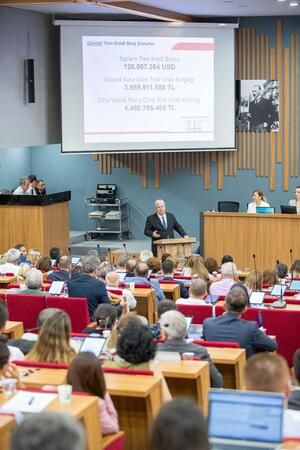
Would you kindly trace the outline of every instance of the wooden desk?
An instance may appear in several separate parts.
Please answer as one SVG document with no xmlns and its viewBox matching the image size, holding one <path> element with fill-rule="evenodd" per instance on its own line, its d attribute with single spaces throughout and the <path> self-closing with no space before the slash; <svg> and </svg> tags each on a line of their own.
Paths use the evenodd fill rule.
<svg viewBox="0 0 300 450">
<path fill-rule="evenodd" d="M 224 388 L 244 389 L 244 369 L 246 362 L 246 354 L 244 349 L 224 348 L 206 347 L 206 348 L 214 363 L 223 375 L 224 383 Z"/>
<path fill-rule="evenodd" d="M 208 414 L 208 392 L 210 388 L 210 384 L 209 363 L 202 361 L 182 361 L 178 362 L 168 361 L 160 361 L 159 365 L 167 382 L 168 386 L 173 397 L 182 396 L 188 396 L 194 398 L 205 414 Z"/>
<path fill-rule="evenodd" d="M 137 302 L 136 310 L 138 314 L 143 316 L 147 318 L 149 325 L 156 323 L 157 319 L 157 311 L 156 290 L 152 289 L 134 288 L 136 289 L 130 289 Z"/>
<path fill-rule="evenodd" d="M 47 407 L 45 411 L 65 412 L 73 416 L 77 420 L 81 421 L 86 431 L 87 446 L 87 450 L 98 450 L 102 448 L 102 437 L 99 419 L 99 414 L 98 399 L 92 396 L 73 395 L 70 404 L 64 405 L 59 402 L 58 398 L 54 399 Z M 5 404 L 6 400 L 2 394 L 0 394 L 0 405 Z M 6 450 L 6 448 L 1 446 L 1 450 Z"/>
<path fill-rule="evenodd" d="M 15 321 L 6 321 L 5 327 L 1 334 L 3 334 L 7 335 L 10 339 L 17 339 L 21 338 L 24 333 L 24 331 L 23 322 Z"/>
<path fill-rule="evenodd" d="M 16 424 L 15 420 L 13 416 L 5 415 L 0 414 L 0 449 L 3 450 L 9 450 L 10 448 L 10 441 L 11 433 Z"/>
<path fill-rule="evenodd" d="M 273 267 L 275 262 L 279 256 L 281 261 L 290 261 L 289 249 L 292 248 L 295 255 L 300 254 L 300 240 L 294 238 L 299 235 L 300 223 L 300 215 L 278 214 L 258 214 L 236 213 L 212 213 L 206 212 L 200 214 L 200 245 L 203 251 L 205 258 L 212 255 L 218 260 L 221 260 L 222 256 L 226 254 L 232 255 L 235 262 L 240 269 L 247 267 L 253 268 L 253 261 L 251 256 L 254 252 L 257 256 L 257 270 L 264 270 L 269 267 Z M 274 239 L 269 239 L 271 235 Z"/>
<path fill-rule="evenodd" d="M 165 295 L 166 299 L 171 299 L 169 300 L 175 301 L 181 297 L 180 294 L 180 285 L 178 284 L 169 284 L 161 283 L 160 286 Z"/>
<path fill-rule="evenodd" d="M 0 277 L 0 289 L 6 289 L 9 284 L 12 284 L 16 282 L 16 276 L 7 276 L 3 277 Z"/>
</svg>

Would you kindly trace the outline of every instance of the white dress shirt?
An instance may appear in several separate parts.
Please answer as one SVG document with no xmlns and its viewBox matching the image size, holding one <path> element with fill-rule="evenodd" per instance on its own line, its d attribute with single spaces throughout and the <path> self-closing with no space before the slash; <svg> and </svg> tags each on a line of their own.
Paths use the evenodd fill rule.
<svg viewBox="0 0 300 450">
<path fill-rule="evenodd" d="M 269 203 L 263 201 L 262 200 L 258 206 L 255 202 L 253 202 L 249 203 L 248 206 L 247 213 L 256 213 L 256 207 L 270 207 Z"/>
</svg>

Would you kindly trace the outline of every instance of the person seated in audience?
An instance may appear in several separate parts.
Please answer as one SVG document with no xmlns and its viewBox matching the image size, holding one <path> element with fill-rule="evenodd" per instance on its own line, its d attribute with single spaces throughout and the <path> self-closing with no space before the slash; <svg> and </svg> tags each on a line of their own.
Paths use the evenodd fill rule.
<svg viewBox="0 0 300 450">
<path fill-rule="evenodd" d="M 151 275 L 157 275 L 157 276 L 161 274 L 162 265 L 160 261 L 155 257 L 154 256 L 149 258 L 148 258 L 146 262 L 149 268 L 150 271 L 151 269 Z"/>
<path fill-rule="evenodd" d="M 117 310 L 113 305 L 109 304 L 100 304 L 97 308 L 94 313 L 94 317 L 95 321 L 88 327 L 83 330 L 82 333 L 87 334 L 98 333 L 103 336 L 103 332 L 108 330 L 111 332 L 116 325 L 117 317 Z"/>
<path fill-rule="evenodd" d="M 67 284 L 70 297 L 80 297 L 87 298 L 89 312 L 91 320 L 92 320 L 94 312 L 99 304 L 104 303 L 111 303 L 104 283 L 97 278 L 100 259 L 94 256 L 87 256 L 82 259 L 82 274 L 70 279 Z M 120 315 L 122 311 L 122 306 L 117 306 Z"/>
<path fill-rule="evenodd" d="M 46 256 L 44 256 L 39 259 L 36 265 L 36 268 L 42 272 L 45 273 L 52 271 L 52 266 L 50 257 Z"/>
<path fill-rule="evenodd" d="M 237 274 L 237 269 L 235 264 L 230 262 L 228 262 L 221 265 L 221 274 L 222 278 L 218 281 L 212 283 L 210 287 L 210 295 L 226 296 L 229 291 L 231 287 L 235 282 L 235 278 Z"/>
<path fill-rule="evenodd" d="M 25 245 L 21 243 L 17 244 L 16 244 L 14 248 L 20 251 L 19 266 L 25 264 L 29 264 L 29 261 L 27 259 L 27 251 Z"/>
<path fill-rule="evenodd" d="M 272 285 L 278 284 L 279 281 L 277 272 L 272 270 L 264 270 L 262 276 L 262 285 Z"/>
<path fill-rule="evenodd" d="M 142 250 L 140 253 L 139 257 L 139 261 L 144 262 L 146 263 L 149 258 L 153 257 L 153 255 L 152 251 L 148 250 Z"/>
<path fill-rule="evenodd" d="M 285 359 L 280 355 L 264 353 L 260 353 L 253 356 L 247 361 L 244 372 L 245 385 L 246 390 L 253 391 L 271 392 L 284 394 L 285 399 L 285 407 L 288 408 L 288 401 L 291 391 L 291 384 L 289 368 Z M 283 425 L 283 438 L 300 438 L 300 412 L 289 409 L 285 410 Z"/>
<path fill-rule="evenodd" d="M 44 180 L 40 179 L 36 181 L 36 185 L 35 189 L 36 195 L 46 195 L 46 186 Z"/>
<path fill-rule="evenodd" d="M 18 368 L 14 364 L 10 362 L 10 353 L 9 346 L 6 345 L 6 343 L 0 340 L 0 381 L 6 378 L 15 378 L 17 381 L 18 387 L 23 387 L 20 380 L 20 374 Z"/>
<path fill-rule="evenodd" d="M 170 253 L 163 253 L 161 257 L 161 263 L 163 264 L 166 259 L 172 256 Z"/>
<path fill-rule="evenodd" d="M 278 276 L 279 280 L 279 282 L 285 280 L 288 274 L 288 266 L 285 264 L 281 263 L 278 261 L 275 267 L 275 270 Z"/>
<path fill-rule="evenodd" d="M 107 288 L 119 288 L 120 281 L 120 277 L 118 273 L 114 272 L 108 272 L 105 279 L 106 283 Z M 135 309 L 137 303 L 135 298 L 130 291 L 130 290 L 126 289 L 122 289 L 123 294 L 121 296 L 126 297 L 128 309 Z"/>
<path fill-rule="evenodd" d="M 17 277 L 17 284 L 19 284 L 20 288 L 20 290 L 26 289 L 27 288 L 26 283 L 26 278 L 28 274 L 31 269 L 30 265 L 26 263 L 22 264 L 24 265 L 19 266 L 19 269 Z"/>
<path fill-rule="evenodd" d="M 235 342 L 239 343 L 241 348 L 245 348 L 247 359 L 257 351 L 261 352 L 263 351 L 272 352 L 277 350 L 277 345 L 275 340 L 270 338 L 262 331 L 258 328 L 258 324 L 254 321 L 241 319 L 242 314 L 247 310 L 248 296 L 246 291 L 241 286 L 236 286 L 230 290 L 226 297 L 224 306 L 225 312 L 223 315 L 216 318 L 208 318 L 203 321 L 203 335 L 205 340 L 231 342 Z"/>
<path fill-rule="evenodd" d="M 189 294 L 188 290 L 187 289 L 184 284 L 184 281 L 175 279 L 174 278 L 175 269 L 173 261 L 169 259 L 166 259 L 162 265 L 163 276 L 162 280 L 167 281 L 176 281 L 177 285 L 178 283 L 180 287 L 180 297 L 186 299 L 188 298 Z"/>
<path fill-rule="evenodd" d="M 32 361 L 62 364 L 69 364 L 75 355 L 74 349 L 70 346 L 71 324 L 69 316 L 64 311 L 60 310 L 53 314 L 45 320 L 39 333 L 38 339 L 31 351 L 27 354 L 26 359 Z"/>
<path fill-rule="evenodd" d="M 166 342 L 158 344 L 158 351 L 178 352 L 181 354 L 188 352 L 194 353 L 194 356 L 202 358 L 201 360 L 209 362 L 210 370 L 211 387 L 223 387 L 223 378 L 221 374 L 213 363 L 207 351 L 203 346 L 191 343 L 187 343 L 185 339 L 187 332 L 187 322 L 185 316 L 179 312 L 170 310 L 162 314 L 160 319 L 161 333 L 161 337 Z"/>
<path fill-rule="evenodd" d="M 25 282 L 26 288 L 24 289 L 20 289 L 19 293 L 21 294 L 30 295 L 48 295 L 48 292 L 42 290 L 43 279 L 43 275 L 41 271 L 35 268 L 31 268 L 33 269 L 30 269 L 26 276 L 26 278 Z"/>
<path fill-rule="evenodd" d="M 57 281 L 68 281 L 70 277 L 71 265 L 71 261 L 69 257 L 67 256 L 60 256 L 58 264 L 58 268 L 59 270 L 52 271 L 47 277 L 48 280 Z"/>
<path fill-rule="evenodd" d="M 151 443 L 151 450 L 183 450 L 209 450 L 210 448 L 208 437 L 207 424 L 206 419 L 194 399 L 186 397 L 178 397 L 164 405 L 160 410 L 156 417 L 152 426 L 150 439 Z"/>
<path fill-rule="evenodd" d="M 75 266 L 71 268 L 70 273 L 70 279 L 72 279 L 82 274 L 83 272 L 81 262 L 80 265 L 78 264 Z"/>
<path fill-rule="evenodd" d="M 99 418 L 102 435 L 117 433 L 119 430 L 118 415 L 110 396 L 107 390 L 100 360 L 93 354 L 89 352 L 83 352 L 75 356 L 70 365 L 67 374 L 67 383 L 73 386 L 73 391 L 86 393 L 90 395 L 98 397 L 99 401 Z"/>
<path fill-rule="evenodd" d="M 59 258 L 62 256 L 62 252 L 60 248 L 56 247 L 52 247 L 49 252 L 49 257 L 50 255 L 51 260 L 55 260 L 55 264 L 53 265 L 57 266 L 59 262 Z"/>
<path fill-rule="evenodd" d="M 30 182 L 28 178 L 26 177 L 22 177 L 20 180 L 19 186 L 13 191 L 13 195 L 28 195 L 28 189 L 30 185 Z"/>
<path fill-rule="evenodd" d="M 250 306 L 250 297 L 249 290 L 241 281 L 237 281 L 239 282 L 234 283 L 230 289 L 230 291 L 229 292 L 233 290 L 237 287 L 242 289 L 244 292 L 246 296 L 247 300 L 247 306 Z"/>
<path fill-rule="evenodd" d="M 161 330 L 160 325 L 160 319 L 161 315 L 168 311 L 172 310 L 176 310 L 176 303 L 171 300 L 165 299 L 158 303 L 157 310 L 158 322 L 155 324 L 150 326 L 151 331 L 153 335 L 153 337 L 157 339 L 160 338 L 160 334 Z"/>
<path fill-rule="evenodd" d="M 148 285 L 150 289 L 151 288 L 155 289 L 156 293 L 156 297 L 158 302 L 164 299 L 165 297 L 163 292 L 157 279 L 148 279 L 148 274 L 149 268 L 147 264 L 143 262 L 138 262 L 134 270 L 135 277 L 128 277 L 130 278 L 125 277 L 124 282 L 131 282 L 139 284 Z"/>
<path fill-rule="evenodd" d="M 134 277 L 135 276 L 134 272 L 137 262 L 135 259 L 131 258 L 126 262 L 125 268 L 126 270 L 126 278 Z"/>
<path fill-rule="evenodd" d="M 97 278 L 105 284 L 106 276 L 109 272 L 113 272 L 114 271 L 114 267 L 111 265 L 107 263 L 108 264 L 103 265 L 103 263 L 101 263 L 102 265 L 102 267 L 99 266 L 98 270 L 97 268 Z"/>
<path fill-rule="evenodd" d="M 209 274 L 205 266 L 204 265 L 202 256 L 194 255 L 192 255 L 188 257 L 186 268 L 190 269 L 190 274 L 195 277 L 196 277 L 203 279 L 206 283 L 209 279 Z"/>
<path fill-rule="evenodd" d="M 290 272 L 292 279 L 300 279 L 300 261 L 299 259 L 294 261 L 290 269 Z"/>
<path fill-rule="evenodd" d="M 187 298 L 181 298 L 176 301 L 176 304 L 192 304 L 199 305 L 206 304 L 205 299 L 207 296 L 207 285 L 204 280 L 200 279 L 194 279 L 191 283 L 189 291 L 189 297 Z"/>
<path fill-rule="evenodd" d="M 42 412 L 27 417 L 22 423 L 13 430 L 11 441 L 10 450 L 84 450 L 87 448 L 84 430 L 80 422 L 76 421 L 72 416 L 66 413 L 56 412 Z"/>
<path fill-rule="evenodd" d="M 288 408 L 291 409 L 295 410 L 300 411 L 300 386 L 299 388 L 300 382 L 300 349 L 299 349 L 297 350 L 296 350 L 293 356 L 293 365 L 292 370 L 293 376 L 297 384 L 297 385 L 292 387 L 292 391 L 288 401 Z"/>
<path fill-rule="evenodd" d="M 268 203 L 266 198 L 261 190 L 255 190 L 252 196 L 253 202 L 252 202 L 248 204 L 247 213 L 256 213 L 256 208 L 259 207 L 268 207 L 271 205 Z"/>
<path fill-rule="evenodd" d="M 121 368 L 144 370 L 149 370 L 153 371 L 155 376 L 161 378 L 162 382 L 162 398 L 163 402 L 171 400 L 171 396 L 167 384 L 158 364 L 154 359 L 156 351 L 156 344 L 153 339 L 152 333 L 148 326 L 143 324 L 140 317 L 133 319 L 132 317 L 129 319 L 124 319 L 122 327 L 118 329 L 119 335 L 117 341 L 117 354 L 114 359 L 105 361 L 104 367 Z"/>
<path fill-rule="evenodd" d="M 224 255 L 221 260 L 221 265 L 222 265 L 229 262 L 232 263 L 234 262 L 233 257 L 230 255 Z"/>
<path fill-rule="evenodd" d="M 128 260 L 128 257 L 125 255 L 120 255 L 117 261 L 117 266 L 115 271 L 118 272 L 122 273 L 126 272 L 126 268 L 125 267 Z"/>
<path fill-rule="evenodd" d="M 261 272 L 257 271 L 250 271 L 247 276 L 244 283 L 247 288 L 250 291 L 247 291 L 251 294 L 252 291 L 260 291 L 262 288 L 262 276 Z"/>
<path fill-rule="evenodd" d="M 27 259 L 29 262 L 30 266 L 35 267 L 41 256 L 41 252 L 36 248 L 32 248 L 28 250 Z"/>
<path fill-rule="evenodd" d="M 217 262 L 215 258 L 211 257 L 207 258 L 206 258 L 204 262 L 204 266 L 205 266 L 210 275 L 215 276 L 217 276 L 218 270 L 219 272 L 219 267 Z"/>
<path fill-rule="evenodd" d="M 32 174 L 28 176 L 28 179 L 30 183 L 26 193 L 29 195 L 36 195 L 36 187 L 37 179 L 36 175 Z"/>
<path fill-rule="evenodd" d="M 6 256 L 6 263 L 0 265 L 0 274 L 12 273 L 15 276 L 17 276 L 19 269 L 19 265 L 20 255 L 21 255 L 20 251 L 14 248 L 12 248 L 7 251 Z"/>
<path fill-rule="evenodd" d="M 4 301 L 0 300 L 0 341 L 6 343 L 7 343 L 7 337 L 3 334 L 2 334 L 5 330 L 5 326 L 8 319 L 8 310 L 6 305 Z M 10 361 L 19 360 L 20 360 L 24 359 L 24 355 L 20 349 L 12 345 L 8 345 L 9 352 L 10 356 L 9 357 Z"/>
</svg>

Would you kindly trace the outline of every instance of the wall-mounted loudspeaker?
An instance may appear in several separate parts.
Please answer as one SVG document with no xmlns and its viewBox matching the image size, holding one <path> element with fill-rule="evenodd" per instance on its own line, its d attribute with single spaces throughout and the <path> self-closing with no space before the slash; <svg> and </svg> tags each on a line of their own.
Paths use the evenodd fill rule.
<svg viewBox="0 0 300 450">
<path fill-rule="evenodd" d="M 35 103 L 35 92 L 34 71 L 34 59 L 27 59 L 26 58 L 25 63 L 26 83 L 27 85 L 28 103 Z"/>
</svg>

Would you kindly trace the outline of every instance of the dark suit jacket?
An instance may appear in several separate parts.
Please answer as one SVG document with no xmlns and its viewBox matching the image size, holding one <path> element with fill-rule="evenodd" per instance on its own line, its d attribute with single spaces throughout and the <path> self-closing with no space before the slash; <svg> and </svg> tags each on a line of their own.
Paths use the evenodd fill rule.
<svg viewBox="0 0 300 450">
<path fill-rule="evenodd" d="M 169 276 L 166 276 L 162 278 L 162 280 L 167 281 L 176 281 L 177 285 L 178 283 L 180 287 L 180 297 L 186 299 L 189 297 L 189 293 L 187 288 L 185 286 L 183 281 L 179 280 L 177 280 Z"/>
<path fill-rule="evenodd" d="M 177 221 L 174 215 L 170 213 L 166 213 L 167 221 L 167 229 L 164 228 L 157 214 L 156 213 L 147 217 L 146 223 L 145 225 L 144 234 L 152 239 L 152 251 L 155 256 L 157 255 L 157 246 L 153 244 L 155 240 L 159 239 L 174 238 L 174 230 L 182 237 L 187 234 L 180 224 Z M 161 236 L 158 238 L 152 238 L 152 234 L 156 229 Z"/>
<path fill-rule="evenodd" d="M 241 319 L 234 314 L 227 313 L 216 318 L 209 318 L 204 320 L 203 325 L 203 335 L 205 340 L 209 340 L 233 342 L 238 342 L 241 348 L 245 348 L 247 358 L 254 354 L 257 351 L 267 351 L 272 352 L 277 350 L 277 343 L 260 330 L 256 322 L 247 320 Z"/>
<path fill-rule="evenodd" d="M 271 101 L 271 100 L 261 97 L 258 103 L 255 103 L 255 100 L 251 101 L 249 105 L 249 113 L 251 114 L 250 121 L 250 130 L 255 131 L 255 128 L 261 125 L 265 122 L 267 123 L 267 130 L 270 131 L 271 124 L 275 121 L 275 109 Z"/>
</svg>

